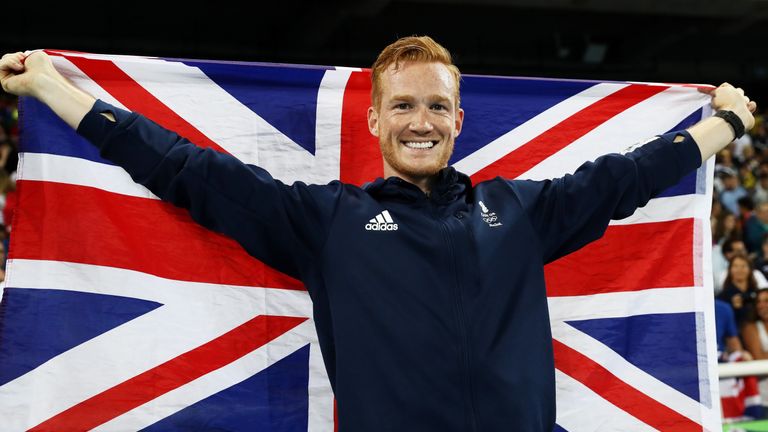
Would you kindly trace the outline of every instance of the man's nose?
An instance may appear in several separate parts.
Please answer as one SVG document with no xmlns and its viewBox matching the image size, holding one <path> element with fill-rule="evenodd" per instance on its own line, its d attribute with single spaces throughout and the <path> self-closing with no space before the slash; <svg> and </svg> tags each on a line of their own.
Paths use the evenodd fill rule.
<svg viewBox="0 0 768 432">
<path fill-rule="evenodd" d="M 421 133 L 427 133 L 432 131 L 434 127 L 429 118 L 429 114 L 427 108 L 420 108 L 415 111 L 410 123 L 410 130 L 414 132 Z"/>
</svg>

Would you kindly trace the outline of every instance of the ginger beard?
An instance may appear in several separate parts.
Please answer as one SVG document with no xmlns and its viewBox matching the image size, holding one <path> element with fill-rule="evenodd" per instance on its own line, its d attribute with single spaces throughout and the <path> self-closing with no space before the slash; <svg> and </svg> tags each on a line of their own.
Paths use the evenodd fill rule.
<svg viewBox="0 0 768 432">
<path fill-rule="evenodd" d="M 460 133 L 464 112 L 456 107 L 456 83 L 445 65 L 438 63 L 402 62 L 396 70 L 392 64 L 383 75 L 379 109 L 369 108 L 368 117 L 370 132 L 378 137 L 384 163 L 384 173 L 386 177 L 397 176 L 413 183 L 420 185 L 446 167 L 452 153 L 456 136 Z"/>
</svg>

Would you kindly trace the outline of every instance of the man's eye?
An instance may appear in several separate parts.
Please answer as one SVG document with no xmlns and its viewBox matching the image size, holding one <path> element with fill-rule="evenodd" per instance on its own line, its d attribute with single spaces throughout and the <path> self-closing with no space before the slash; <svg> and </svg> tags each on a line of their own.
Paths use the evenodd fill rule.
<svg viewBox="0 0 768 432">
<path fill-rule="evenodd" d="M 431 107 L 431 109 L 436 110 L 445 110 L 446 108 L 444 105 L 440 104 L 433 104 Z"/>
<path fill-rule="evenodd" d="M 396 109 L 404 109 L 402 110 L 408 109 L 410 108 L 410 104 L 406 103 L 400 103 L 395 106 Z"/>
</svg>

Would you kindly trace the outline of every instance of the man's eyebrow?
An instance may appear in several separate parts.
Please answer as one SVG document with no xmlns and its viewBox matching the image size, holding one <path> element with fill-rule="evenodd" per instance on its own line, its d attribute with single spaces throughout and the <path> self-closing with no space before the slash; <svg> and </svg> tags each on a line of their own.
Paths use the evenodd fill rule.
<svg viewBox="0 0 768 432">
<path fill-rule="evenodd" d="M 405 95 L 395 95 L 391 97 L 391 100 L 394 100 L 409 101 L 414 99 L 413 96 Z"/>
<path fill-rule="evenodd" d="M 442 95 L 434 94 L 425 98 L 431 101 L 439 101 L 450 102 L 450 98 Z M 416 99 L 412 96 L 408 95 L 395 95 L 391 97 L 391 100 L 396 101 L 410 101 Z"/>
</svg>

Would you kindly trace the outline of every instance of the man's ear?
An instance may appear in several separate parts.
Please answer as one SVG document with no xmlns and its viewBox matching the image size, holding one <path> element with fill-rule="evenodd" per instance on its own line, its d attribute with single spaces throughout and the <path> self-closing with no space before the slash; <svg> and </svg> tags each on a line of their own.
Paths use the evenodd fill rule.
<svg viewBox="0 0 768 432">
<path fill-rule="evenodd" d="M 369 107 L 367 112 L 367 116 L 369 131 L 372 135 L 377 137 L 379 136 L 378 123 L 378 118 L 379 114 L 373 107 Z"/>
<path fill-rule="evenodd" d="M 463 124 L 464 114 L 464 110 L 460 108 L 457 111 L 457 113 L 455 121 L 455 136 L 459 136 L 461 132 Z"/>
</svg>

